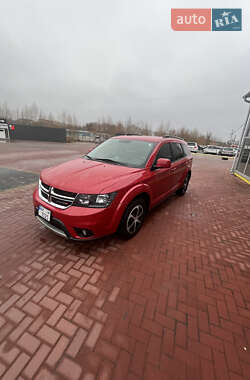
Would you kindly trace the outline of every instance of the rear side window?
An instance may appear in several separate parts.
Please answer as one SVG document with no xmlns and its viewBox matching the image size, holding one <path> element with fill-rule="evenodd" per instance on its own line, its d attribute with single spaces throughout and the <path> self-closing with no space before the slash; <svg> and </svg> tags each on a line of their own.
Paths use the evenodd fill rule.
<svg viewBox="0 0 250 380">
<path fill-rule="evenodd" d="M 168 159 L 172 161 L 173 161 L 173 155 L 171 149 L 170 143 L 165 143 L 167 144 L 163 144 L 160 149 L 157 155 L 157 158 L 155 159 L 163 158 Z"/>
<path fill-rule="evenodd" d="M 185 156 L 184 152 L 182 148 L 182 144 L 178 143 L 171 143 L 171 145 L 173 153 L 174 161 L 180 159 Z"/>
<path fill-rule="evenodd" d="M 191 154 L 189 150 L 187 145 L 186 144 L 182 144 L 182 146 L 184 153 L 185 156 L 190 156 Z"/>
</svg>

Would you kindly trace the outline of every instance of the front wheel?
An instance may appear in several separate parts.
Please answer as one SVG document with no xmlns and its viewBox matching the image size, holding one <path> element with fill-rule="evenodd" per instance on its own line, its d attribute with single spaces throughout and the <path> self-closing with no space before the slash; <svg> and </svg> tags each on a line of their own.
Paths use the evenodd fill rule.
<svg viewBox="0 0 250 380">
<path fill-rule="evenodd" d="M 176 194 L 181 196 L 185 194 L 187 190 L 189 182 L 191 176 L 189 172 L 187 175 L 188 176 L 186 176 L 182 187 L 176 191 Z"/>
<path fill-rule="evenodd" d="M 141 228 L 145 218 L 146 214 L 146 204 L 143 198 L 137 198 L 130 203 L 125 211 L 120 224 L 118 231 L 121 236 L 126 239 L 129 239 L 133 237 L 138 233 Z"/>
</svg>

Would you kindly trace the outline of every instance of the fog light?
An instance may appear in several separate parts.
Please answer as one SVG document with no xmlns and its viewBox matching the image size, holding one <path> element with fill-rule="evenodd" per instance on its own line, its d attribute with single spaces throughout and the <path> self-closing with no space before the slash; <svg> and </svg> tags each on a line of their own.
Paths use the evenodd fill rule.
<svg viewBox="0 0 250 380">
<path fill-rule="evenodd" d="M 78 236 L 86 238 L 89 237 L 93 236 L 93 232 L 90 230 L 85 228 L 85 229 L 80 228 L 76 227 L 74 227 L 75 230 Z"/>
</svg>

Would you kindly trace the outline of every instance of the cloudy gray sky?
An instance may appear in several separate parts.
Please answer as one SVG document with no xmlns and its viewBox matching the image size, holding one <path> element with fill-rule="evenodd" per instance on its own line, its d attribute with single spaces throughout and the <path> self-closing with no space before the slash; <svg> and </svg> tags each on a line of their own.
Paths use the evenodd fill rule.
<svg viewBox="0 0 250 380">
<path fill-rule="evenodd" d="M 185 126 L 198 129 L 202 132 L 211 131 L 220 138 L 228 138 L 231 129 L 238 129 L 246 117 L 247 107 L 240 97 L 250 89 L 250 44 L 249 40 L 250 10 L 249 0 L 241 1 L 216 0 L 202 1 L 202 8 L 243 8 L 243 32 L 176 32 L 171 29 L 170 8 L 190 8 L 201 7 L 201 1 L 131 0 L 7 0 L 0 0 L 0 102 L 6 101 L 11 108 L 18 107 L 35 102 L 44 110 L 56 114 L 64 110 L 74 114 L 84 122 L 93 121 L 104 116 L 111 116 L 113 120 L 125 120 L 129 117 L 136 121 L 146 121 L 156 126 L 162 121 L 171 121 L 173 126 Z"/>
</svg>

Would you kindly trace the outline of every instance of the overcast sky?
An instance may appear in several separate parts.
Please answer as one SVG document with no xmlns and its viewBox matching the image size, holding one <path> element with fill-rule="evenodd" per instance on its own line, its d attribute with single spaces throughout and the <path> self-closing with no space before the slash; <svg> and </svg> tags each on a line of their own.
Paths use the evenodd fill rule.
<svg viewBox="0 0 250 380">
<path fill-rule="evenodd" d="M 201 6 L 201 1 L 129 0 L 0 0 L 0 102 L 6 101 L 11 108 L 18 107 L 35 102 L 44 110 L 56 114 L 62 111 L 73 113 L 84 122 L 93 121 L 104 116 L 111 116 L 113 120 L 125 120 L 129 117 L 136 121 L 146 121 L 156 126 L 162 121 L 170 121 L 173 126 L 185 126 L 191 128 L 197 128 L 202 132 L 211 131 L 220 138 L 228 138 L 231 130 L 239 128 L 246 116 L 247 108 L 240 97 L 250 89 L 250 6 L 249 1 L 207 0 L 202 1 L 202 8 L 243 8 L 243 32 L 178 32 L 171 30 L 170 8 L 192 8 Z"/>
</svg>

